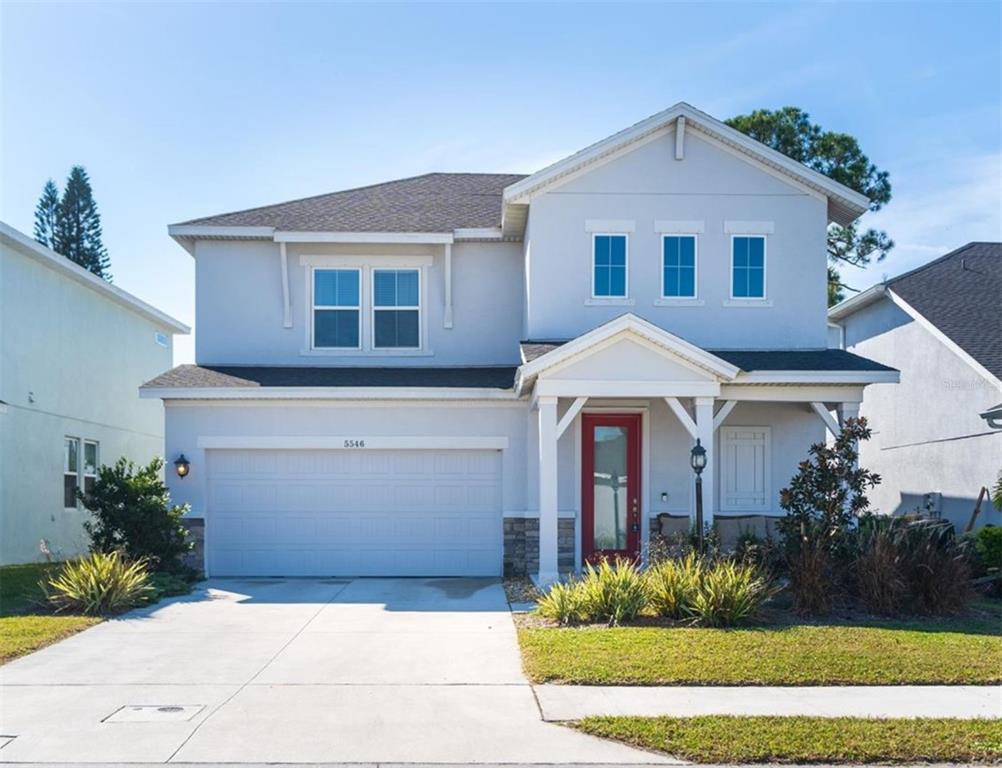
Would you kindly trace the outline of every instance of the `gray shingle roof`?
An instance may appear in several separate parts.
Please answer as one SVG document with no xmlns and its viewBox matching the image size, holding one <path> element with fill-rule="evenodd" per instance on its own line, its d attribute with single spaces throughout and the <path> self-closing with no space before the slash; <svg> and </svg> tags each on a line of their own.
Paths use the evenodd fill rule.
<svg viewBox="0 0 1002 768">
<path fill-rule="evenodd" d="M 479 367 L 415 367 L 383 368 L 369 367 L 205 366 L 187 364 L 178 366 L 145 383 L 142 388 L 236 388 L 259 387 L 425 387 L 513 389 L 516 370 L 515 366 Z"/>
<path fill-rule="evenodd" d="M 246 226 L 263 226 L 285 231 L 364 232 L 450 232 L 458 228 L 483 228 L 501 226 L 502 190 L 525 176 L 515 174 L 450 173 L 431 173 L 423 175 L 261 207 L 184 221 L 181 225 Z"/>
<path fill-rule="evenodd" d="M 998 378 L 1002 378 L 1002 243 L 972 242 L 921 267 L 887 281 L 886 285 L 962 349 Z"/>
<path fill-rule="evenodd" d="M 811 350 L 717 350 L 710 349 L 706 351 L 747 372 L 756 371 L 893 371 L 894 369 L 863 357 L 839 349 Z M 521 345 L 522 355 L 527 363 L 557 348 L 567 342 L 561 341 L 522 341 Z"/>
</svg>

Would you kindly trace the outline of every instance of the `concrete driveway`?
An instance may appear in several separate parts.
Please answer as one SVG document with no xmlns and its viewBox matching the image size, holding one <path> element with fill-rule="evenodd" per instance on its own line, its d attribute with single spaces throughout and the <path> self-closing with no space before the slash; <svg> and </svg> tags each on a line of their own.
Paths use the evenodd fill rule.
<svg viewBox="0 0 1002 768">
<path fill-rule="evenodd" d="M 259 580 L 210 581 L 195 593 L 108 622 L 0 668 L 0 746 L 0 762 L 124 762 L 304 763 L 319 762 L 492 763 L 654 763 L 660 758 L 543 722 L 533 691 L 522 674 L 515 632 L 501 585 L 495 580 L 443 579 Z"/>
</svg>

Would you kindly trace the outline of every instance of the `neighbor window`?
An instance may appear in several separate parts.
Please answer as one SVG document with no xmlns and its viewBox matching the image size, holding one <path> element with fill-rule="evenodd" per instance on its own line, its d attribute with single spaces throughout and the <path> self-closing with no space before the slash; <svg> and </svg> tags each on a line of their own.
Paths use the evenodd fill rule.
<svg viewBox="0 0 1002 768">
<path fill-rule="evenodd" d="M 373 348 L 420 348 L 420 284 L 419 269 L 378 269 L 373 271 Z"/>
<path fill-rule="evenodd" d="M 739 299 L 760 299 L 765 298 L 765 236 L 735 236 L 732 240 L 732 298 Z"/>
<path fill-rule="evenodd" d="M 78 480 L 80 465 L 80 439 L 75 437 L 64 437 L 64 479 L 63 483 L 64 501 L 64 508 L 70 509 L 77 506 L 76 492 L 78 487 Z"/>
<path fill-rule="evenodd" d="M 623 234 L 595 234 L 593 238 L 593 298 L 627 298 L 627 236 Z"/>
<path fill-rule="evenodd" d="M 85 440 L 83 446 L 83 493 L 89 493 L 92 491 L 97 478 L 97 469 L 99 465 L 99 444 L 97 441 Z"/>
<path fill-rule="evenodd" d="M 360 302 L 360 271 L 356 269 L 315 269 L 314 273 L 313 298 L 313 346 L 317 348 L 359 348 L 361 307 Z"/>
<path fill-rule="evenodd" d="M 669 235 L 663 237 L 662 294 L 664 298 L 696 298 L 696 237 L 692 235 Z"/>
</svg>

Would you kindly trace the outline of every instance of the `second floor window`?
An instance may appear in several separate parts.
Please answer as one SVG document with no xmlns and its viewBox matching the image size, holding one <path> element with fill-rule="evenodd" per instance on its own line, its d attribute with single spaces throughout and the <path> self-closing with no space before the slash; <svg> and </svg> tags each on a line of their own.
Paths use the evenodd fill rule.
<svg viewBox="0 0 1002 768">
<path fill-rule="evenodd" d="M 627 298 L 627 234 L 595 234 L 593 238 L 593 298 Z"/>
<path fill-rule="evenodd" d="M 692 235 L 669 235 L 663 237 L 662 246 L 662 298 L 696 298 L 696 237 Z"/>
<path fill-rule="evenodd" d="M 420 348 L 420 286 L 419 269 L 374 269 L 373 273 L 373 348 Z"/>
<path fill-rule="evenodd" d="M 83 489 L 84 494 L 92 492 L 97 479 L 99 463 L 99 441 L 85 440 L 83 444 Z"/>
<path fill-rule="evenodd" d="M 765 236 L 733 236 L 732 241 L 732 266 L 731 297 L 735 299 L 764 299 L 766 295 L 765 266 Z"/>
<path fill-rule="evenodd" d="M 360 271 L 356 269 L 315 269 L 314 274 L 313 299 L 314 324 L 313 329 L 314 337 L 313 344 L 314 348 L 328 348 L 357 349 L 360 345 L 360 317 L 361 313 L 360 296 Z"/>
</svg>

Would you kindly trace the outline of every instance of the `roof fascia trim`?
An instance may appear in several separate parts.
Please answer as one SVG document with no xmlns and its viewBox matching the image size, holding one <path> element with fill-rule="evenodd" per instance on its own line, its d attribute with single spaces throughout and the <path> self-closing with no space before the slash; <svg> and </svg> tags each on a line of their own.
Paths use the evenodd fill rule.
<svg viewBox="0 0 1002 768">
<path fill-rule="evenodd" d="M 993 374 L 930 321 L 921 313 L 906 301 L 894 292 L 893 288 L 887 288 L 887 295 L 897 306 L 908 314 L 922 327 L 991 384 L 997 387 L 1002 386 L 1002 381 Z"/>
<path fill-rule="evenodd" d="M 843 320 L 850 315 L 874 303 L 885 295 L 887 288 L 886 283 L 879 283 L 835 305 L 828 310 L 828 319 L 836 323 Z"/>
<path fill-rule="evenodd" d="M 503 400 L 519 400 L 518 395 L 511 390 L 502 390 L 490 388 L 434 387 L 230 387 L 223 386 L 207 387 L 144 387 L 139 387 L 139 397 L 146 399 L 182 400 Z"/>
<path fill-rule="evenodd" d="M 796 385 L 805 384 L 854 384 L 899 383 L 901 374 L 897 371 L 888 371 L 804 370 L 792 370 L 784 371 L 777 370 L 773 371 L 759 371 L 741 372 L 731 384 L 737 385 L 776 384 Z"/>
<path fill-rule="evenodd" d="M 58 253 L 44 246 L 3 222 L 0 222 L 0 239 L 7 243 L 12 247 L 26 252 L 47 266 L 111 299 L 175 334 L 184 335 L 190 332 L 190 327 L 153 306 L 97 276 Z"/>
</svg>

